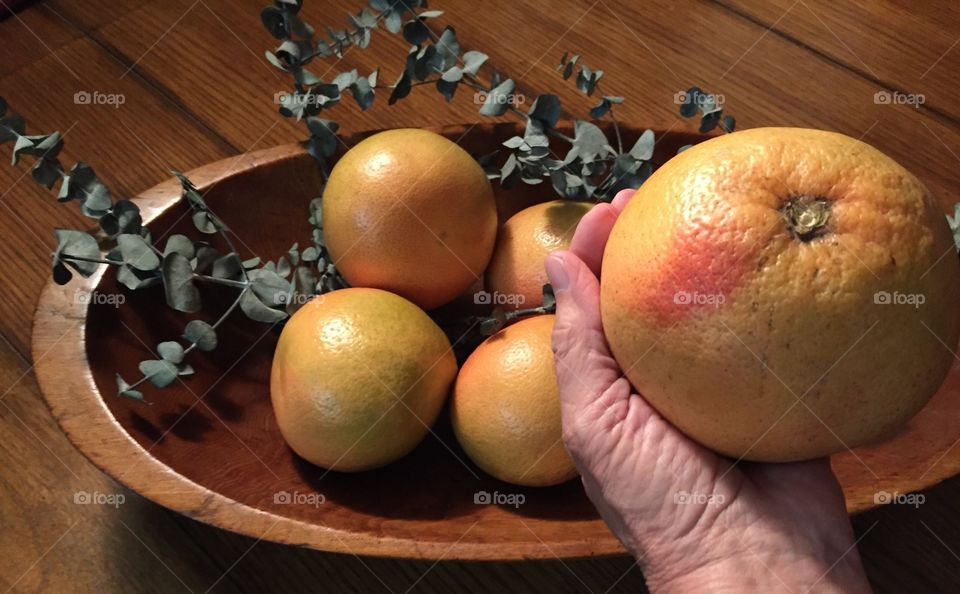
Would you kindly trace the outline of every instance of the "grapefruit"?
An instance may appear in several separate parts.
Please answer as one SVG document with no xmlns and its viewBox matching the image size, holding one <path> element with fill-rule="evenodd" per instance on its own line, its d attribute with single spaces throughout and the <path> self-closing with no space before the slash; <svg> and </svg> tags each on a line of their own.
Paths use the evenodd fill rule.
<svg viewBox="0 0 960 594">
<path fill-rule="evenodd" d="M 725 455 L 763 461 L 789 461 L 823 456 L 888 436 L 918 411 L 940 386 L 953 361 L 960 330 L 960 268 L 949 228 L 935 200 L 917 178 L 873 147 L 843 135 L 819 130 L 768 128 L 738 132 L 704 142 L 671 159 L 642 186 L 614 225 L 602 261 L 601 302 L 603 326 L 612 352 L 633 385 L 666 418 L 691 437 Z"/>
<path fill-rule="evenodd" d="M 456 437 L 470 459 L 486 472 L 503 481 L 524 486 L 546 486 L 558 484 L 577 476 L 577 472 L 561 441 L 561 410 L 551 342 L 554 315 L 542 315 L 522 320 L 491 336 L 470 355 L 457 377 L 451 401 L 451 420 Z"/>
<path fill-rule="evenodd" d="M 544 265 L 544 260 L 550 252 L 568 247 L 579 220 L 593 207 L 593 203 L 567 200 L 554 200 L 529 207 L 510 217 L 499 231 L 493 255 L 486 273 L 486 288 L 497 300 L 497 304 L 508 310 L 542 306 L 542 286 L 548 282 Z"/>
<path fill-rule="evenodd" d="M 496 238 L 497 214 L 492 188 L 481 166 L 464 150 L 443 136 L 421 129 L 395 129 L 375 134 L 354 146 L 335 164 L 323 193 L 322 212 L 325 241 L 333 261 L 350 285 L 385 289 L 397 293 L 425 309 L 437 307 L 451 301 L 465 291 L 481 276 L 489 261 Z"/>
<path fill-rule="evenodd" d="M 335 291 L 309 301 L 289 319 L 281 334 L 273 360 L 271 379 L 271 398 L 276 419 L 284 439 L 299 456 L 318 466 L 341 471 L 360 471 L 385 465 L 407 454 L 422 440 L 437 417 L 449 393 L 458 366 L 445 334 L 421 309 L 402 297 L 377 289 L 353 288 Z"/>
</svg>

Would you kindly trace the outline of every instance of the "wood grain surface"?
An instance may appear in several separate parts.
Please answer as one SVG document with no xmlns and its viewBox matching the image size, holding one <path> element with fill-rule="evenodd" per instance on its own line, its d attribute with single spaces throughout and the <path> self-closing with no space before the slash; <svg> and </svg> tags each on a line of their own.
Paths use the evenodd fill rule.
<svg viewBox="0 0 960 594">
<path fill-rule="evenodd" d="M 464 47 L 486 51 L 497 68 L 515 77 L 524 96 L 556 91 L 563 98 L 568 117 L 584 113 L 591 103 L 558 79 L 553 66 L 565 49 L 583 53 L 588 64 L 605 69 L 604 92 L 628 97 L 620 116 L 634 124 L 664 128 L 689 126 L 677 117 L 672 95 L 694 83 L 723 95 L 742 127 L 801 125 L 837 130 L 873 143 L 916 173 L 946 205 L 955 201 L 960 133 L 954 90 L 960 64 L 960 7 L 955 3 L 884 0 L 868 3 L 819 1 L 515 0 L 436 0 L 433 7 L 447 11 L 438 23 L 455 25 Z M 237 536 L 169 512 L 110 482 L 72 448 L 40 400 L 29 348 L 33 307 L 46 278 L 53 228 L 90 224 L 69 207 L 60 207 L 17 168 L 0 167 L 3 254 L 0 299 L 0 464 L 0 587 L 20 591 L 332 591 L 642 591 L 643 579 L 630 558 L 506 563 L 414 562 L 318 553 Z M 187 170 L 213 160 L 296 140 L 302 133 L 275 114 L 274 93 L 286 87 L 261 56 L 272 41 L 259 26 L 259 1 L 183 0 L 136 2 L 129 0 L 62 0 L 37 3 L 0 22 L 0 92 L 36 131 L 66 132 L 65 162 L 81 158 L 93 164 L 117 194 L 130 197 L 166 178 L 171 168 Z M 954 591 L 960 580 L 960 480 L 953 479 L 926 491 L 921 507 L 889 506 L 855 517 L 859 547 L 877 592 Z M 419 89 L 394 108 L 379 104 L 363 114 L 345 102 L 336 115 L 347 133 L 370 128 L 437 125 L 478 119 L 469 93 L 446 105 L 429 89 Z M 395 78 L 404 53 L 403 43 L 379 33 L 368 51 L 350 51 L 327 75 L 346 69 L 382 67 L 386 81 Z M 360 0 L 307 1 L 306 14 L 311 23 L 339 25 L 347 11 L 358 11 Z M 73 95 L 80 91 L 124 94 L 120 108 L 74 104 Z M 125 495 L 118 506 L 75 504 L 76 492 Z M 924 95 L 919 105 L 875 102 L 875 93 Z"/>
</svg>

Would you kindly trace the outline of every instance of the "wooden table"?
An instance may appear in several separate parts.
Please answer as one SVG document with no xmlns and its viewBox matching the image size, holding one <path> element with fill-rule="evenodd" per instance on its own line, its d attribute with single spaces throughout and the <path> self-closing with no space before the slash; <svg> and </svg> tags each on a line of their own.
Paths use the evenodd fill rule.
<svg viewBox="0 0 960 594">
<path fill-rule="evenodd" d="M 563 97 L 567 117 L 584 114 L 592 103 L 559 78 L 553 68 L 565 50 L 582 53 L 587 64 L 605 70 L 604 93 L 627 96 L 619 117 L 639 125 L 684 127 L 672 97 L 694 83 L 721 95 L 743 128 L 770 125 L 809 126 L 837 130 L 873 143 L 919 175 L 946 204 L 955 201 L 960 148 L 960 4 L 948 2 L 793 0 L 744 1 L 596 0 L 436 0 L 433 7 L 447 11 L 438 23 L 455 25 L 464 47 L 486 51 L 497 68 L 515 77 L 524 96 L 553 91 Z M 0 166 L 1 246 L 0 337 L 0 586 L 19 591 L 356 591 L 457 590 L 642 591 L 643 579 L 629 558 L 495 564 L 397 561 L 328 554 L 253 541 L 166 511 L 111 482 L 73 449 L 46 410 L 30 367 L 30 322 L 38 292 L 47 278 L 53 228 L 89 225 L 73 208 L 59 207 L 19 169 Z M 301 138 L 302 131 L 276 114 L 273 95 L 287 83 L 262 57 L 272 41 L 258 23 L 262 1 L 246 0 L 56 0 L 35 4 L 0 21 L 0 92 L 38 133 L 59 129 L 68 137 L 64 161 L 88 160 L 118 195 L 131 196 L 165 178 L 171 168 L 185 170 L 220 158 Z M 960 584 L 960 478 L 926 491 L 926 503 L 918 509 L 892 505 L 854 518 L 867 571 L 877 591 L 948 591 Z M 480 117 L 468 92 L 447 106 L 429 89 L 416 89 L 410 98 L 389 109 L 383 100 L 363 114 L 347 101 L 337 109 L 344 131 L 476 121 Z M 330 71 L 383 67 L 384 80 L 394 81 L 406 50 L 401 40 L 378 32 L 370 50 L 349 52 Z M 361 9 L 361 0 L 307 0 L 306 15 L 311 23 L 341 26 L 347 12 Z M 124 494 L 125 502 L 117 507 L 74 503 L 76 491 Z M 126 101 L 120 106 L 75 104 L 75 92 L 121 93 Z M 905 104 L 909 94 L 923 95 L 920 106 Z"/>
</svg>

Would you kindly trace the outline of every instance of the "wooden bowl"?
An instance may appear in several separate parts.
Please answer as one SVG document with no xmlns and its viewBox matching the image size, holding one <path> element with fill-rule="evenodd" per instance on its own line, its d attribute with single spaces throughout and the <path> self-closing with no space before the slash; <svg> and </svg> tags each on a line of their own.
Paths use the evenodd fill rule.
<svg viewBox="0 0 960 594">
<path fill-rule="evenodd" d="M 624 553 L 624 549 L 601 521 L 576 480 L 548 489 L 521 488 L 498 482 L 472 465 L 457 445 L 445 416 L 415 452 L 385 469 L 357 474 L 330 472 L 301 461 L 283 442 L 271 411 L 268 380 L 275 332 L 237 316 L 222 334 L 218 351 L 191 359 L 197 374 L 164 391 L 147 390 L 150 407 L 115 395 L 115 371 L 130 379 L 138 377 L 137 365 L 160 341 L 175 339 L 189 318 L 166 308 L 161 290 L 124 291 L 110 270 L 60 287 L 50 281 L 43 291 L 36 312 L 33 335 L 35 369 L 47 403 L 69 438 L 92 462 L 116 480 L 157 503 L 201 521 L 256 538 L 338 552 L 411 558 L 492 560 L 581 557 Z M 234 230 L 240 250 L 274 260 L 296 239 L 309 244 L 308 206 L 320 182 L 314 162 L 295 144 L 226 159 L 189 172 L 217 214 Z M 960 384 L 960 366 L 955 365 L 943 389 L 904 430 L 888 442 L 835 456 L 832 465 L 841 479 L 851 513 L 873 507 L 877 492 L 906 492 L 926 488 L 960 471 Z M 136 198 L 156 239 L 192 229 L 177 181 L 170 179 Z M 513 123 L 442 128 L 438 131 L 477 154 L 489 152 L 519 130 Z M 553 198 L 549 186 L 520 186 L 504 193 L 496 183 L 501 219 L 530 204 Z M 655 160 L 664 162 L 681 146 L 704 138 L 677 132 L 660 134 Z M 522 506 L 475 504 L 475 497 L 482 493 L 524 494 Z M 88 305 L 76 295 L 95 290 L 103 295 L 123 295 L 127 303 L 118 308 L 106 303 Z M 215 315 L 230 297 L 230 292 L 205 291 L 206 311 Z M 626 130 L 625 141 L 632 144 L 641 130 Z M 351 146 L 364 135 L 344 139 Z"/>
</svg>

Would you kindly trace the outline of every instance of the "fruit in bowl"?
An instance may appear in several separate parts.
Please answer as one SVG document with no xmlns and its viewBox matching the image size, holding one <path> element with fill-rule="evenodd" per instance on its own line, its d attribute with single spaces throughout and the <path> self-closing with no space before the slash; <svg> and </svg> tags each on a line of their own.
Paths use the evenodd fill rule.
<svg viewBox="0 0 960 594">
<path fill-rule="evenodd" d="M 456 373 L 456 362 L 447 337 L 425 312 L 402 297 L 379 289 L 345 288 L 313 299 L 293 315 L 283 330 L 274 355 L 270 391 L 275 415 L 284 439 L 298 455 L 311 462 L 329 469 L 348 471 L 368 470 L 388 464 L 407 454 L 423 439 L 441 411 Z"/>
<path fill-rule="evenodd" d="M 465 150 L 450 140 L 432 132 L 416 129 L 396 129 L 375 134 L 353 147 L 337 162 L 324 189 L 322 213 L 327 247 L 334 262 L 351 285 L 379 288 L 398 293 L 426 310 L 446 304 L 464 292 L 483 274 L 493 250 L 497 228 L 497 214 L 492 188 L 482 168 Z"/>
<path fill-rule="evenodd" d="M 554 315 L 541 315 L 522 320 L 491 336 L 470 355 L 458 375 L 451 400 L 451 420 L 456 437 L 470 458 L 485 471 L 499 479 L 513 484 L 529 486 L 548 486 L 558 484 L 577 476 L 577 471 L 561 440 L 560 403 L 551 340 Z"/>
<path fill-rule="evenodd" d="M 486 272 L 486 287 L 489 292 L 498 296 L 498 302 L 506 308 L 515 309 L 534 307 L 542 304 L 543 286 L 548 282 L 543 262 L 551 251 L 568 248 L 578 222 L 592 207 L 594 203 L 572 200 L 551 200 L 526 208 L 506 221 L 499 231 L 493 256 Z"/>
</svg>

